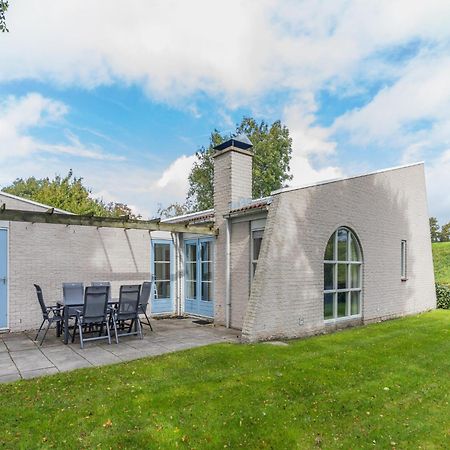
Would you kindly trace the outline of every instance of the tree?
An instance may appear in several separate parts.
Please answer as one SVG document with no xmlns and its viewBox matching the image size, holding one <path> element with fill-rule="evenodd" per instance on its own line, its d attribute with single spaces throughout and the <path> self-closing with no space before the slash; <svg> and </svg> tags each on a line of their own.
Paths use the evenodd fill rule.
<svg viewBox="0 0 450 450">
<path fill-rule="evenodd" d="M 442 225 L 440 235 L 440 241 L 443 242 L 449 242 L 450 240 L 450 221 L 448 224 Z"/>
<path fill-rule="evenodd" d="M 52 180 L 48 178 L 38 179 L 34 177 L 30 177 L 26 179 L 17 179 L 9 186 L 2 189 L 5 192 L 77 214 L 89 214 L 106 217 L 116 217 L 127 215 L 131 218 L 138 218 L 141 216 L 136 216 L 126 204 L 110 202 L 106 203 L 100 199 L 92 198 L 92 191 L 83 185 L 83 178 L 74 177 L 71 169 L 65 177 L 58 175 Z"/>
<path fill-rule="evenodd" d="M 157 216 L 163 218 L 169 218 L 177 216 L 186 214 L 190 212 L 191 212 L 187 204 L 186 204 L 175 203 L 171 204 L 165 208 L 160 204 L 159 205 L 157 212 Z"/>
<path fill-rule="evenodd" d="M 9 32 L 8 28 L 6 27 L 6 23 L 5 14 L 9 6 L 8 1 L 2 0 L 0 0 L 0 31 L 3 32 Z"/>
<path fill-rule="evenodd" d="M 263 121 L 259 123 L 254 119 L 249 117 L 244 117 L 232 135 L 224 135 L 215 129 L 211 134 L 208 148 L 202 147 L 196 154 L 197 160 L 194 164 L 189 176 L 189 188 L 187 200 L 195 211 L 213 208 L 213 186 L 214 168 L 213 159 L 214 147 L 229 138 L 243 133 L 247 135 L 253 144 L 253 176 L 252 193 L 254 198 L 270 195 L 272 191 L 282 187 L 293 177 L 289 173 L 289 167 L 292 151 L 292 142 L 288 128 L 277 121 L 270 125 Z"/>
<path fill-rule="evenodd" d="M 438 223 L 438 221 L 436 217 L 430 217 L 429 220 L 431 239 L 432 242 L 438 242 L 440 237 L 440 227 Z"/>
</svg>

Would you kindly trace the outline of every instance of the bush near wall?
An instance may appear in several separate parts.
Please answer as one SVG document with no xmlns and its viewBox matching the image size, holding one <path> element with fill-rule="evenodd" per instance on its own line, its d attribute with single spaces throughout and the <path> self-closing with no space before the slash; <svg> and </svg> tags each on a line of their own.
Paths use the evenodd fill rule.
<svg viewBox="0 0 450 450">
<path fill-rule="evenodd" d="M 436 284 L 437 307 L 437 308 L 446 309 L 450 309 L 450 286 L 442 284 Z"/>
</svg>

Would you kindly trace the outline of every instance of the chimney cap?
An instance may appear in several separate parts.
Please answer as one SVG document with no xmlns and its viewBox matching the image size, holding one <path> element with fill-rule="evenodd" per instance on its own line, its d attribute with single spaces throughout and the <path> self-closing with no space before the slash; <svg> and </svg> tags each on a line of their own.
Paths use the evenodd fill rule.
<svg viewBox="0 0 450 450">
<path fill-rule="evenodd" d="M 219 151 L 224 150 L 230 147 L 235 147 L 241 149 L 246 150 L 250 149 L 253 145 L 249 139 L 245 134 L 241 134 L 228 140 L 214 147 L 215 150 Z"/>
</svg>

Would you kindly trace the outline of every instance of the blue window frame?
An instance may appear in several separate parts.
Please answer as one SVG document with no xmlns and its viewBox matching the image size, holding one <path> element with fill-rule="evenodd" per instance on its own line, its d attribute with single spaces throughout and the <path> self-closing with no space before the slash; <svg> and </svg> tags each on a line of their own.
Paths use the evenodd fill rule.
<svg viewBox="0 0 450 450">
<path fill-rule="evenodd" d="M 201 238 L 199 239 L 193 239 L 185 240 L 185 312 L 188 313 L 208 317 L 214 317 L 213 284 L 213 240 L 210 238 Z"/>
<path fill-rule="evenodd" d="M 170 313 L 174 312 L 174 275 L 173 271 L 174 251 L 172 241 L 168 240 L 152 240 L 151 263 L 152 273 L 155 284 L 156 294 L 152 299 L 151 310 L 152 314 Z"/>
</svg>

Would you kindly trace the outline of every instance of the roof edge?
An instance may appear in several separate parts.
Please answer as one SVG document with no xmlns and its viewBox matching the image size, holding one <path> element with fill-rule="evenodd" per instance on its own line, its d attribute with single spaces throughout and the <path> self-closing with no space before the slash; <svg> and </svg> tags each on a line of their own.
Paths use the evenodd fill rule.
<svg viewBox="0 0 450 450">
<path fill-rule="evenodd" d="M 74 214 L 74 213 L 54 207 L 22 197 L 11 194 L 0 190 L 0 195 L 4 195 L 6 197 L 20 201 L 36 206 L 41 207 L 48 209 L 49 209 L 53 208 L 55 212 L 57 212 L 65 214 Z"/>
<path fill-rule="evenodd" d="M 176 220 L 180 220 L 194 218 L 197 216 L 201 216 L 209 214 L 214 213 L 214 209 L 212 208 L 213 209 L 204 210 L 200 211 L 176 216 L 168 218 L 162 219 L 161 222 L 165 222 L 169 223 L 171 221 Z"/>
<path fill-rule="evenodd" d="M 303 189 L 311 187 L 324 185 L 358 178 L 375 175 L 378 174 L 388 172 L 425 164 L 423 160 L 418 162 L 412 163 L 378 170 L 361 174 L 333 179 L 325 180 L 299 186 L 282 188 L 271 192 L 271 195 L 276 195 L 282 193 Z"/>
</svg>

